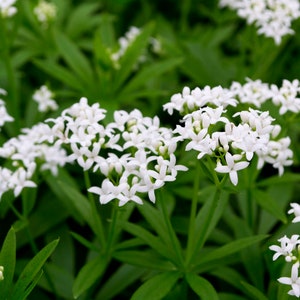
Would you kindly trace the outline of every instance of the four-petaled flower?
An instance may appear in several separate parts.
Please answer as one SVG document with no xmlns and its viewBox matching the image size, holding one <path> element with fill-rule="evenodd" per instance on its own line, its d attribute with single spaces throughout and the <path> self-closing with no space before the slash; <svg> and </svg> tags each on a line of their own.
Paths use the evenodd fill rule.
<svg viewBox="0 0 300 300">
<path fill-rule="evenodd" d="M 222 165 L 220 161 L 217 162 L 217 166 L 214 170 L 220 173 L 228 173 L 231 181 L 234 185 L 237 185 L 238 181 L 237 171 L 247 168 L 249 164 L 250 163 L 246 161 L 242 161 L 236 162 L 236 157 L 230 153 L 228 151 L 225 156 L 226 164 L 227 165 Z"/>
<path fill-rule="evenodd" d="M 291 285 L 292 289 L 288 292 L 289 295 L 296 296 L 298 299 L 300 296 L 300 278 L 298 277 L 299 263 L 300 262 L 297 262 L 293 264 L 291 273 L 291 277 L 282 277 L 277 280 L 282 284 Z"/>
</svg>

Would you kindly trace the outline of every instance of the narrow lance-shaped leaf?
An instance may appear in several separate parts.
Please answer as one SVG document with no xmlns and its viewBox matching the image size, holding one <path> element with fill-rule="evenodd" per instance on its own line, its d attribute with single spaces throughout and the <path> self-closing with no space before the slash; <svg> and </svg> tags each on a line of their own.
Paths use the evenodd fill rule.
<svg viewBox="0 0 300 300">
<path fill-rule="evenodd" d="M 10 291 L 12 287 L 13 277 L 15 268 L 16 256 L 16 241 L 15 232 L 13 228 L 11 228 L 8 232 L 2 246 L 2 249 L 0 255 L 0 264 L 4 269 L 3 274 L 4 272 L 4 279 L 6 280 L 0 280 L 0 285 L 1 297 L 3 297 L 3 299 L 7 299 Z"/>
<path fill-rule="evenodd" d="M 37 283 L 37 278 L 42 275 L 40 272 L 46 261 L 54 251 L 59 241 L 58 239 L 53 241 L 46 246 L 39 252 L 35 255 L 33 259 L 29 261 L 20 275 L 14 287 L 13 293 L 11 299 L 12 300 L 18 300 L 25 299 L 23 295 L 27 296 L 28 290 L 32 290 Z"/>
<path fill-rule="evenodd" d="M 65 35 L 61 32 L 55 30 L 55 38 L 56 44 L 60 53 L 63 57 L 67 63 L 71 70 L 73 70 L 77 77 L 82 81 L 89 86 L 89 85 L 93 83 L 94 81 L 93 71 L 88 61 L 85 56 L 81 53 L 77 46 Z"/>
<path fill-rule="evenodd" d="M 81 294 L 91 287 L 101 276 L 105 271 L 108 264 L 108 258 L 102 255 L 100 255 L 86 264 L 85 264 L 79 273 L 75 280 L 73 287 L 73 292 L 74 298 L 78 298 Z"/>
<path fill-rule="evenodd" d="M 125 289 L 134 282 L 138 280 L 140 277 L 144 275 L 146 271 L 142 268 L 137 267 L 125 264 L 124 264 L 114 273 L 108 279 L 101 288 L 100 292 L 97 295 L 96 299 L 98 300 L 107 299 L 111 299 Z"/>
<path fill-rule="evenodd" d="M 114 86 L 116 90 L 116 91 L 120 88 L 127 78 L 132 71 L 135 64 L 137 63 L 140 56 L 144 50 L 148 42 L 153 29 L 154 24 L 152 23 L 151 23 L 144 27 L 145 28 L 141 32 L 127 49 L 124 55 L 121 59 L 120 62 L 121 66 L 117 73 L 116 74 L 116 78 Z"/>
<path fill-rule="evenodd" d="M 203 257 L 201 257 L 201 262 L 198 266 L 204 263 L 208 263 L 208 262 L 220 259 L 222 259 L 227 256 L 235 253 L 249 246 L 259 242 L 264 239 L 268 237 L 267 235 L 257 235 L 259 236 L 255 236 L 243 238 L 236 240 L 208 253 L 207 255 L 203 255 Z"/>
<path fill-rule="evenodd" d="M 206 299 L 213 300 L 218 300 L 219 298 L 217 293 L 212 284 L 207 280 L 193 273 L 190 273 L 186 275 L 186 279 L 189 285 L 192 289 L 201 299 L 206 300 Z"/>
<path fill-rule="evenodd" d="M 131 298 L 131 300 L 151 300 L 156 299 L 154 300 L 159 300 L 166 296 L 175 284 L 176 282 L 180 277 L 180 273 L 176 272 L 164 272 L 153 277 L 147 281 L 141 286 L 137 289 Z"/>
<path fill-rule="evenodd" d="M 287 219 L 284 211 L 280 208 L 275 200 L 266 192 L 256 189 L 254 189 L 253 194 L 253 196 L 257 203 L 263 208 L 274 216 L 280 220 L 285 223 L 287 222 Z"/>
<path fill-rule="evenodd" d="M 246 282 L 241 282 L 245 290 L 245 293 L 249 295 L 253 300 L 268 300 L 268 299 L 264 294 L 264 293 L 255 287 L 251 285 Z"/>
</svg>

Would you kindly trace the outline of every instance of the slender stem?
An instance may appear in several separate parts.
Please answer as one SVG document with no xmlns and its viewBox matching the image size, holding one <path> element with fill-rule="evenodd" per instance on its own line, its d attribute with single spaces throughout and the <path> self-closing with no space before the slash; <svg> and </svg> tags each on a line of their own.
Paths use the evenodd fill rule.
<svg viewBox="0 0 300 300">
<path fill-rule="evenodd" d="M 102 221 L 98 213 L 98 212 L 93 195 L 91 194 L 93 193 L 88 193 L 88 198 L 91 206 L 92 212 L 92 217 L 94 222 L 93 222 L 96 227 L 94 228 L 92 228 L 99 238 L 102 246 L 103 248 L 105 244 L 106 246 L 106 239 L 104 234 L 104 230 Z M 91 186 L 90 180 L 89 176 L 88 171 L 84 171 L 84 178 L 86 189 L 89 189 Z"/>
<path fill-rule="evenodd" d="M 198 195 L 199 191 L 200 179 L 200 173 L 201 169 L 199 161 L 197 159 L 196 163 L 196 167 L 195 172 L 196 172 L 194 182 L 193 189 L 193 193 L 191 207 L 189 223 L 187 246 L 187 250 L 186 263 L 188 262 L 190 258 L 192 253 L 191 253 L 193 246 L 194 240 L 195 222 L 197 211 Z"/>
<path fill-rule="evenodd" d="M 171 223 L 169 214 L 167 209 L 166 204 L 164 200 L 162 194 L 163 196 L 162 187 L 159 191 L 160 195 L 160 199 L 159 203 L 161 207 L 165 223 L 166 224 L 170 239 L 173 246 L 173 248 L 175 251 L 176 257 L 177 255 L 178 266 L 184 266 L 184 260 L 182 254 L 181 247 L 175 232 Z"/>
<path fill-rule="evenodd" d="M 108 237 L 106 245 L 106 253 L 109 254 L 110 254 L 112 249 L 111 249 L 113 245 L 114 241 L 116 237 L 115 234 L 116 230 L 116 226 L 118 215 L 119 210 L 115 203 L 113 203 L 113 206 L 111 216 L 111 223 L 110 225 Z"/>
<path fill-rule="evenodd" d="M 15 215 L 16 215 L 18 219 L 24 221 L 22 220 L 26 220 L 26 217 L 25 219 L 21 213 L 19 213 L 19 211 L 12 205 L 14 204 L 10 203 L 10 207 Z"/>
</svg>

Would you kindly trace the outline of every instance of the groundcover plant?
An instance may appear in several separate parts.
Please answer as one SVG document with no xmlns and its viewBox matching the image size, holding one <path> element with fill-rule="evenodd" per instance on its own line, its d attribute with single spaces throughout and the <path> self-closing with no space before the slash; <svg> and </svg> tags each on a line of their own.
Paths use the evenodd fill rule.
<svg viewBox="0 0 300 300">
<path fill-rule="evenodd" d="M 299 201 L 300 117 L 300 20 L 300 4 L 297 0 L 216 1 L 186 0 L 182 1 L 96 0 L 79 1 L 63 0 L 0 0 L 0 277 L 0 299 L 78 299 L 85 300 L 126 299 L 157 300 L 162 299 L 279 300 L 300 298 L 300 205 Z"/>
</svg>

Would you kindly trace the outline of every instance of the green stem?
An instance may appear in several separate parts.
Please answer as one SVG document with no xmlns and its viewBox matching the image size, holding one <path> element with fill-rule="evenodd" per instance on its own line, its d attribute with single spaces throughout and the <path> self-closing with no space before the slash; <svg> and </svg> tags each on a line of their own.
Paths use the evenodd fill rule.
<svg viewBox="0 0 300 300">
<path fill-rule="evenodd" d="M 115 203 L 113 203 L 113 206 L 111 215 L 111 223 L 109 228 L 109 232 L 106 247 L 106 253 L 110 255 L 112 251 L 112 249 L 111 249 L 114 243 L 116 237 L 115 234 L 116 230 L 116 226 L 118 215 L 119 210 Z"/>
<path fill-rule="evenodd" d="M 23 221 L 27 219 L 25 218 L 24 218 L 22 214 L 20 214 L 18 210 L 14 207 L 12 203 L 10 203 L 10 207 L 15 215 L 16 215 L 18 219 Z"/>
<path fill-rule="evenodd" d="M 93 195 L 91 195 L 93 194 L 88 192 L 88 197 L 91 207 L 92 212 L 92 216 L 94 228 L 92 228 L 95 234 L 98 236 L 102 247 L 104 247 L 105 244 L 106 246 L 106 239 L 104 233 L 104 229 L 102 221 L 98 213 L 98 212 Z M 88 172 L 89 171 L 84 171 L 84 178 L 86 189 L 88 189 L 91 187 L 90 178 Z"/>
<path fill-rule="evenodd" d="M 200 175 L 201 167 L 199 162 L 197 159 L 196 164 L 196 168 L 195 173 L 196 171 L 193 188 L 193 193 L 191 207 L 189 223 L 188 236 L 187 245 L 187 249 L 186 262 L 188 265 L 188 261 L 189 261 L 192 254 L 192 251 L 194 240 L 195 222 L 197 211 L 198 195 L 199 191 L 200 179 Z"/>
<path fill-rule="evenodd" d="M 171 223 L 169 214 L 167 209 L 166 204 L 164 200 L 162 194 L 163 196 L 162 187 L 159 191 L 160 195 L 160 199 L 159 204 L 161 208 L 163 215 L 165 223 L 166 224 L 170 239 L 174 250 L 177 257 L 178 266 L 184 266 L 184 260 L 182 254 L 182 250 L 178 239 Z"/>
</svg>

